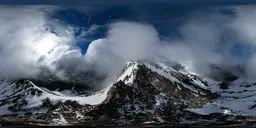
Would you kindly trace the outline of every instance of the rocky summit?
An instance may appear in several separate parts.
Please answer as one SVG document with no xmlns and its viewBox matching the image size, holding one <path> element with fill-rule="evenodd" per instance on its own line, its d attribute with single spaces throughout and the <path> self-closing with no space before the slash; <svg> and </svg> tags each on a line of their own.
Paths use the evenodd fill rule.
<svg viewBox="0 0 256 128">
<path fill-rule="evenodd" d="M 256 83 L 243 78 L 238 78 L 227 81 L 225 80 L 217 80 L 212 77 L 200 76 L 185 70 L 180 66 L 162 62 L 130 61 L 126 65 L 114 83 L 108 86 L 103 90 L 92 93 L 82 89 L 75 86 L 72 88 L 67 88 L 60 90 L 55 90 L 37 85 L 39 83 L 32 80 L 25 79 L 14 81 L 2 80 L 0 86 L 0 111 L 1 115 L 0 120 L 0 125 L 45 125 L 49 126 L 58 125 L 84 125 L 88 126 L 139 125 L 189 125 L 216 126 L 220 125 L 224 126 L 242 125 L 253 126 L 256 120 Z M 61 86 L 62 83 L 56 82 Z"/>
</svg>

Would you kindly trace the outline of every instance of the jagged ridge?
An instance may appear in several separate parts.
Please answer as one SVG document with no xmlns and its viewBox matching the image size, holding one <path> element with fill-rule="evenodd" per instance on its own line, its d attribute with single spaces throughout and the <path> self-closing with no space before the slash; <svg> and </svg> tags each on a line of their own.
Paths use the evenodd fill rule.
<svg viewBox="0 0 256 128">
<path fill-rule="evenodd" d="M 12 113 L 29 112 L 34 109 L 38 110 L 44 108 L 45 111 L 40 114 L 32 114 L 28 117 L 30 122 L 38 122 L 38 119 L 45 119 L 41 122 L 53 124 L 52 123 L 60 122 L 59 124 L 119 124 L 123 123 L 134 124 L 149 122 L 160 123 L 177 124 L 187 122 L 192 120 L 194 121 L 207 120 L 211 123 L 214 118 L 215 122 L 235 120 L 237 116 L 233 115 L 238 113 L 234 111 L 230 112 L 230 110 L 235 110 L 232 107 L 222 103 L 221 101 L 227 101 L 231 99 L 238 102 L 246 97 L 252 98 L 255 96 L 253 84 L 246 84 L 236 81 L 229 83 L 233 86 L 228 86 L 226 90 L 220 89 L 221 80 L 220 82 L 201 77 L 185 71 L 180 68 L 174 68 L 166 63 L 158 62 L 135 62 L 131 61 L 125 66 L 115 83 L 109 86 L 105 89 L 87 97 L 77 96 L 70 97 L 70 96 L 59 95 L 54 92 L 44 89 L 38 87 L 31 82 L 26 80 L 20 83 L 15 83 L 3 81 L 1 87 L 4 88 L 12 88 L 11 91 L 2 92 L 2 106 L 14 106 L 15 109 L 9 109 Z M 250 104 L 249 112 L 255 109 L 255 101 L 250 102 L 249 100 L 244 102 Z M 32 104 L 28 97 L 33 98 L 37 97 L 37 105 Z M 6 99 L 11 96 L 16 96 L 16 101 Z M 243 110 L 239 110 L 239 112 L 247 113 Z M 21 101 L 25 98 L 27 103 Z M 2 110 L 6 110 L 6 107 L 2 107 Z M 235 93 L 234 87 L 237 89 Z M 251 95 L 247 95 L 248 91 Z M 15 95 L 19 93 L 19 97 Z M 217 112 L 218 114 L 213 114 Z"/>
</svg>

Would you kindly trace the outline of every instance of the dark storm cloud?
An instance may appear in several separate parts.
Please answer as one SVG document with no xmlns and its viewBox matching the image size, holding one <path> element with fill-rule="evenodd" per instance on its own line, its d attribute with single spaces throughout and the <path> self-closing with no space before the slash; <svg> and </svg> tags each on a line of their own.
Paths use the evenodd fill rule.
<svg viewBox="0 0 256 128">
<path fill-rule="evenodd" d="M 35 4 L 54 5 L 118 5 L 137 4 L 156 3 L 161 3 L 177 5 L 198 4 L 202 4 L 200 5 L 207 4 L 214 4 L 225 5 L 244 4 L 250 4 L 255 3 L 255 0 L 106 0 L 108 1 L 104 0 L 1 0 L 0 3 L 1 4 L 21 5 L 28 4 L 32 5 Z"/>
</svg>

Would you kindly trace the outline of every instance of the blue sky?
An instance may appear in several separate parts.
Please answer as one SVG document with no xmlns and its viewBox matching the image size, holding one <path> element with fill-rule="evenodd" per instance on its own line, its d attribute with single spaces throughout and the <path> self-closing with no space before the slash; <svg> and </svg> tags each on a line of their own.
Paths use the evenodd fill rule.
<svg viewBox="0 0 256 128">
<path fill-rule="evenodd" d="M 179 32 L 179 28 L 186 20 L 186 18 L 190 16 L 191 12 L 201 11 L 203 12 L 212 11 L 211 9 L 215 7 L 219 7 L 235 5 L 245 5 L 255 3 L 251 0 L 211 0 L 205 1 L 201 0 L 187 1 L 189 0 L 165 1 L 157 1 L 151 0 L 147 2 L 145 1 L 134 2 L 130 1 L 121 1 L 110 0 L 109 2 L 97 1 L 92 2 L 90 1 L 80 1 L 76 0 L 71 2 L 72 1 L 65 0 L 61 2 L 57 0 L 53 1 L 41 0 L 31 2 L 25 1 L 16 1 L 12 2 L 8 1 L 0 1 L 3 3 L 13 4 L 17 5 L 26 4 L 35 5 L 39 4 L 54 5 L 60 5 L 64 7 L 64 8 L 56 12 L 52 17 L 58 19 L 65 24 L 73 26 L 79 28 L 74 35 L 79 36 L 84 39 L 76 42 L 78 47 L 82 48 L 82 53 L 85 54 L 89 45 L 93 40 L 105 37 L 107 29 L 107 25 L 113 22 L 122 21 L 131 21 L 145 23 L 153 25 L 156 28 L 160 35 L 160 38 L 170 38 L 172 39 L 179 38 L 180 34 Z M 240 44 L 239 47 L 233 48 L 231 52 L 238 51 L 233 54 L 235 55 L 241 55 L 243 57 L 248 54 Z M 101 26 L 97 30 L 93 32 L 81 37 L 81 33 L 88 30 L 93 25 Z M 219 14 L 228 15 L 232 15 L 232 11 L 228 10 L 220 10 Z"/>
</svg>

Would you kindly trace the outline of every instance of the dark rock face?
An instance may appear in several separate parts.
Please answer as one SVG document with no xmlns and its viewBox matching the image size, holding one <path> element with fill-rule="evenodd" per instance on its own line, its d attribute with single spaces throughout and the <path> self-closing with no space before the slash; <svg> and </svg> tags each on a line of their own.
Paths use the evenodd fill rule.
<svg viewBox="0 0 256 128">
<path fill-rule="evenodd" d="M 152 71 L 143 65 L 139 65 L 136 75 L 131 85 L 126 85 L 123 81 L 119 81 L 114 84 L 108 92 L 108 96 L 104 102 L 98 106 L 97 106 L 91 111 L 88 114 L 96 118 L 108 118 L 113 119 L 119 123 L 125 122 L 128 123 L 136 123 L 134 124 L 142 123 L 147 121 L 160 122 L 175 124 L 179 123 L 180 118 L 184 115 L 183 109 L 189 107 L 199 107 L 217 97 L 219 95 L 209 92 L 203 95 L 199 93 L 197 94 L 188 89 L 183 87 L 181 83 L 173 82 L 158 74 Z"/>
<path fill-rule="evenodd" d="M 223 82 L 220 84 L 220 88 L 223 89 L 228 89 L 229 85 L 229 83 L 227 82 Z"/>
<path fill-rule="evenodd" d="M 220 67 L 217 65 L 212 65 L 210 66 L 211 70 L 211 73 L 208 75 L 212 78 L 216 80 L 222 81 L 226 81 L 228 82 L 233 81 L 239 78 L 239 76 L 243 76 L 245 71 L 244 67 L 240 66 L 226 67 L 227 68 Z"/>
<path fill-rule="evenodd" d="M 92 106 L 88 105 L 81 105 L 76 102 L 77 101 L 72 101 L 68 100 L 64 102 L 59 102 L 56 104 L 52 104 L 51 101 L 47 100 L 43 105 L 44 108 L 48 108 L 49 109 L 47 113 L 39 114 L 37 117 L 37 119 L 41 119 L 47 122 L 52 122 L 52 119 L 59 119 L 61 115 L 66 121 L 74 124 L 79 122 L 80 121 L 84 118 L 85 113 L 92 109 Z M 78 114 L 79 112 L 79 116 Z"/>
</svg>

